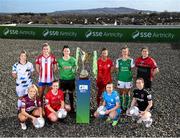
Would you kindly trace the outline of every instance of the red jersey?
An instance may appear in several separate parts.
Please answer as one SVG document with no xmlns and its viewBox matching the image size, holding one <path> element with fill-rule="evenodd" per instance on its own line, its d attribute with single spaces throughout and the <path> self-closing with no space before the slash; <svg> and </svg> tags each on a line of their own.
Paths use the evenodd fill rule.
<svg viewBox="0 0 180 138">
<path fill-rule="evenodd" d="M 140 77 L 144 79 L 144 80 L 148 80 L 152 81 L 153 77 L 153 72 L 155 68 L 156 70 L 157 66 L 157 65 L 154 59 L 150 57 L 144 58 L 140 57 L 135 60 L 135 65 L 137 68 L 137 78 L 141 78 Z"/>
<path fill-rule="evenodd" d="M 103 59 L 101 58 L 99 58 L 97 62 L 97 67 L 98 71 L 97 76 L 97 82 L 100 82 L 106 85 L 108 82 L 112 82 L 111 71 L 112 66 L 113 68 L 113 63 L 111 59 L 109 58 L 108 57 L 106 61 L 101 60 Z"/>
<path fill-rule="evenodd" d="M 53 109 L 57 111 L 58 110 L 61 108 L 61 102 L 64 101 L 64 95 L 63 91 L 59 89 L 57 95 L 54 95 L 51 90 L 46 94 L 45 99 L 46 105 L 48 105 L 49 104 Z"/>
<path fill-rule="evenodd" d="M 53 69 L 53 65 L 56 64 L 57 64 L 57 62 L 55 56 L 51 54 L 51 55 L 47 57 L 47 58 L 42 55 L 39 56 L 36 60 L 36 65 L 37 63 L 40 67 L 39 80 L 39 82 L 45 83 L 49 83 L 53 81 L 54 80 Z"/>
</svg>

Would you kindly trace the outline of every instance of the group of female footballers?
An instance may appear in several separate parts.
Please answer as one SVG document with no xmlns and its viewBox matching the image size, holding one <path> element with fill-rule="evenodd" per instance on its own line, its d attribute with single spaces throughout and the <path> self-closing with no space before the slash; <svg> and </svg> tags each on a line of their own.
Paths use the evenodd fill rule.
<svg viewBox="0 0 180 138">
<path fill-rule="evenodd" d="M 42 50 L 40 55 L 36 59 L 35 65 L 35 69 L 39 77 L 38 82 L 38 87 L 33 83 L 32 76 L 34 69 L 33 64 L 28 61 L 26 51 L 22 50 L 19 56 L 19 61 L 13 65 L 12 70 L 12 75 L 16 80 L 16 93 L 18 97 L 17 105 L 18 109 L 18 118 L 20 122 L 22 130 L 27 130 L 26 122 L 29 118 L 33 124 L 38 117 L 45 117 L 52 122 L 56 122 L 58 119 L 58 112 L 61 108 L 69 112 L 75 112 L 74 105 L 75 80 L 76 76 L 76 59 L 70 55 L 70 49 L 66 44 L 62 50 L 63 56 L 58 59 L 52 54 L 50 47 L 48 43 L 44 43 L 42 46 Z M 150 118 L 151 114 L 150 112 L 153 106 L 152 97 L 150 93 L 151 89 L 152 80 L 155 75 L 159 70 L 154 59 L 149 56 L 149 51 L 147 47 L 141 48 L 141 56 L 134 61 L 130 56 L 129 48 L 126 46 L 121 49 L 120 57 L 116 60 L 116 64 L 114 65 L 112 60 L 108 57 L 108 50 L 105 48 L 102 49 L 101 54 L 97 61 L 97 75 L 96 79 L 97 89 L 97 105 L 98 107 L 102 106 L 105 107 L 105 114 L 100 114 L 97 110 L 94 114 L 95 117 L 107 117 L 108 122 L 112 121 L 112 126 L 117 126 L 119 117 L 122 112 L 126 112 L 127 115 L 131 115 L 130 107 L 137 107 L 139 111 L 138 119 L 137 123 L 141 123 L 144 119 L 146 120 Z M 117 91 L 114 90 L 112 80 L 112 76 L 113 72 L 117 74 Z M 133 85 L 133 78 L 136 78 L 136 87 L 133 91 L 132 101 L 131 98 L 130 91 Z M 59 80 L 54 80 L 54 72 L 59 71 Z M 68 92 L 69 102 L 65 102 L 65 96 Z M 133 70 L 136 69 L 137 75 L 133 75 Z"/>
</svg>

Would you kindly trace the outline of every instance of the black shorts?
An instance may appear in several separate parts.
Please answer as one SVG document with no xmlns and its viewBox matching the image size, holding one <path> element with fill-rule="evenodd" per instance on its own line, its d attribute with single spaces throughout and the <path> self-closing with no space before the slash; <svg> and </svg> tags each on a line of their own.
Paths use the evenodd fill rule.
<svg viewBox="0 0 180 138">
<path fill-rule="evenodd" d="M 146 89 L 150 89 L 151 90 L 152 85 L 152 81 L 150 80 L 144 80 L 144 88 Z"/>
<path fill-rule="evenodd" d="M 145 111 L 146 107 L 142 107 L 136 106 L 138 107 L 140 111 Z M 154 104 L 150 109 L 149 113 L 150 111 L 151 113 L 154 107 Z"/>
<path fill-rule="evenodd" d="M 70 91 L 74 91 L 75 89 L 75 79 L 73 80 L 59 80 L 60 89 L 64 91 L 69 90 Z"/>
</svg>

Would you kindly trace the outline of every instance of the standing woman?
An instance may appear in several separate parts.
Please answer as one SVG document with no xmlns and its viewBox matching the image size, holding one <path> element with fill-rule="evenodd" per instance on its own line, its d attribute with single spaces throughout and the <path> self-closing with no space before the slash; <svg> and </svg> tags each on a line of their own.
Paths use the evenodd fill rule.
<svg viewBox="0 0 180 138">
<path fill-rule="evenodd" d="M 137 78 L 143 78 L 144 80 L 144 88 L 147 89 L 151 90 L 153 77 L 159 72 L 159 70 L 157 66 L 156 62 L 153 58 L 149 56 L 149 49 L 147 47 L 143 47 L 141 50 L 141 57 L 138 57 L 135 62 L 135 66 L 137 67 Z"/>
<path fill-rule="evenodd" d="M 108 50 L 105 48 L 103 48 L 101 52 L 101 58 L 100 56 L 97 62 L 97 88 L 98 88 L 97 95 L 97 106 L 99 106 L 102 99 L 102 93 L 105 89 L 107 84 L 109 83 L 107 82 L 112 82 L 112 79 L 111 74 L 113 70 L 113 64 L 112 60 L 108 57 Z"/>
<path fill-rule="evenodd" d="M 51 87 L 52 83 L 54 79 L 54 75 L 53 74 L 57 69 L 57 62 L 55 57 L 51 52 L 50 47 L 48 43 L 44 43 L 42 46 L 42 53 L 41 55 L 37 57 L 36 62 L 36 70 L 39 76 L 39 80 L 38 84 L 39 88 L 39 95 L 42 100 L 43 97 L 45 88 L 47 87 L 48 89 L 48 91 Z"/>
<path fill-rule="evenodd" d="M 134 63 L 133 59 L 129 57 L 129 48 L 126 46 L 122 48 L 122 57 L 116 60 L 116 66 L 118 73 L 118 81 L 117 88 L 119 88 L 121 95 L 122 100 L 121 105 L 122 110 L 125 110 L 129 108 L 130 104 L 130 90 L 132 87 L 133 76 L 132 73 L 132 68 L 135 66 Z"/>
<path fill-rule="evenodd" d="M 27 55 L 26 51 L 22 50 L 24 51 L 21 51 L 19 57 L 19 61 L 13 65 L 12 70 L 12 75 L 14 79 L 15 77 L 16 81 L 16 93 L 18 97 L 19 98 L 20 98 L 25 95 L 27 94 L 27 90 L 28 88 L 32 83 L 32 79 L 31 77 L 34 70 L 33 64 L 27 61 Z M 18 109 L 20 106 L 20 102 L 18 98 Z"/>
<path fill-rule="evenodd" d="M 74 57 L 70 56 L 70 50 L 68 46 L 69 45 L 65 45 L 63 48 L 62 53 L 63 51 L 63 57 L 59 59 L 58 60 L 59 73 L 60 81 L 60 89 L 64 91 L 64 92 L 68 91 L 70 103 L 71 109 L 71 112 L 74 112 L 74 103 L 73 105 L 74 99 L 73 95 L 75 88 L 75 83 L 76 67 L 76 59 Z M 66 95 L 67 94 L 63 95 L 66 96 Z M 65 103 L 68 104 L 69 104 L 69 103 Z"/>
</svg>

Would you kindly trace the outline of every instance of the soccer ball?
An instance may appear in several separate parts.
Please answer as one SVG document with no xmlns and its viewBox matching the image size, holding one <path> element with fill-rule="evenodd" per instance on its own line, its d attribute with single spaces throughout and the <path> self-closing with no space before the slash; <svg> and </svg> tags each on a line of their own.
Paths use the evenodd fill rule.
<svg viewBox="0 0 180 138">
<path fill-rule="evenodd" d="M 44 127 L 45 123 L 45 122 L 44 118 L 40 117 L 38 117 L 34 122 L 35 129 L 36 128 L 40 128 Z"/>
<path fill-rule="evenodd" d="M 106 111 L 106 108 L 103 106 L 99 106 L 97 110 L 97 112 L 101 115 L 105 115 Z"/>
<path fill-rule="evenodd" d="M 139 111 L 138 107 L 134 106 L 132 106 L 129 110 L 130 115 L 134 116 L 138 116 L 139 115 Z"/>
<path fill-rule="evenodd" d="M 61 119 L 66 117 L 67 115 L 67 111 L 65 109 L 61 109 L 57 111 L 58 118 L 62 118 Z"/>
</svg>

